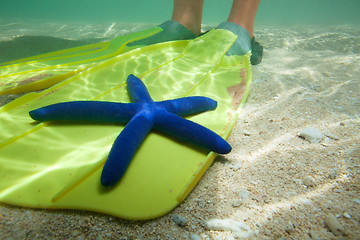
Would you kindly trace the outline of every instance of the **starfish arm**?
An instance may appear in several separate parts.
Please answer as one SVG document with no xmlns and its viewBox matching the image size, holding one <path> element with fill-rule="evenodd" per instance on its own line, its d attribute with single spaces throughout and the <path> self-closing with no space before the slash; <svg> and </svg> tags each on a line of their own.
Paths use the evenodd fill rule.
<svg viewBox="0 0 360 240">
<path fill-rule="evenodd" d="M 72 102 L 67 102 L 55 104 L 40 108 L 34 110 L 29 112 L 30 117 L 35 120 L 42 121 L 67 120 L 76 121 L 87 121 L 110 122 L 125 123 L 129 121 L 136 113 L 139 108 L 140 108 L 140 104 L 130 103 L 125 104 L 123 103 L 106 102 L 96 101 L 76 101 Z"/>
<path fill-rule="evenodd" d="M 194 122 L 187 120 L 176 115 L 168 112 L 163 111 L 155 116 L 154 123 L 154 127 L 164 132 L 199 146 L 210 150 L 220 154 L 226 154 L 230 152 L 232 148 L 224 139 L 212 131 Z"/>
<path fill-rule="evenodd" d="M 153 101 L 144 83 L 137 77 L 131 74 L 130 74 L 127 79 L 127 88 L 130 96 L 132 100 L 132 102 L 139 103 L 149 102 L 153 102 Z"/>
<path fill-rule="evenodd" d="M 101 177 L 101 184 L 104 186 L 113 186 L 122 178 L 126 171 L 129 165 L 131 160 L 139 147 L 153 126 L 153 123 L 151 119 L 145 115 L 140 113 L 133 118 L 125 127 L 119 135 L 115 141 L 112 147 L 103 169 Z"/>
<path fill-rule="evenodd" d="M 184 116 L 198 113 L 202 112 L 216 109 L 218 103 L 214 100 L 206 97 L 196 96 L 192 96 L 194 97 L 186 97 L 177 99 L 158 102 L 158 104 L 162 105 L 166 110 L 180 116 Z"/>
</svg>

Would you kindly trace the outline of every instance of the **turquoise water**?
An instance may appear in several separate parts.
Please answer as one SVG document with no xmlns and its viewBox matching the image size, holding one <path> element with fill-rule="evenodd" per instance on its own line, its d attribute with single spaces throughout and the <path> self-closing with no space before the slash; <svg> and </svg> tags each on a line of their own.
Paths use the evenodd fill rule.
<svg viewBox="0 0 360 240">
<path fill-rule="evenodd" d="M 0 1 L 0 21 L 19 20 L 29 19 L 33 20 L 54 21 L 75 21 L 98 22 L 106 22 L 110 21 L 119 22 L 144 23 L 158 23 L 171 18 L 173 0 L 138 0 L 134 1 L 126 0 L 65 0 L 61 1 L 49 0 L 12 0 L 10 1 Z M 360 1 L 356 0 L 263 0 L 260 5 L 256 22 L 259 25 L 280 24 L 284 25 L 293 24 L 307 24 L 311 23 L 320 24 L 360 24 Z M 216 24 L 226 19 L 233 0 L 205 0 L 203 22 L 206 24 Z"/>
<path fill-rule="evenodd" d="M 89 41 L 100 41 L 104 39 L 111 39 L 117 36 L 146 29 L 170 18 L 172 13 L 173 0 L 75 0 L 52 1 L 48 0 L 14 0 L 10 1 L 0 1 L 0 63 L 73 46 L 72 44 L 82 45 Z M 360 52 L 360 0 L 262 0 L 257 15 L 255 26 L 255 37 L 265 47 L 264 59 L 270 59 L 274 53 L 270 52 L 281 50 L 295 57 L 301 57 L 305 52 L 312 56 L 316 50 L 326 60 L 329 53 L 340 56 L 344 54 L 350 54 L 346 61 L 356 63 Z M 232 0 L 205 0 L 203 19 L 203 31 L 213 27 L 226 19 L 232 4 Z M 56 37 L 57 39 L 34 38 L 30 39 L 20 39 L 19 36 L 45 36 Z M 69 44 L 66 40 L 72 40 L 81 41 Z"/>
</svg>

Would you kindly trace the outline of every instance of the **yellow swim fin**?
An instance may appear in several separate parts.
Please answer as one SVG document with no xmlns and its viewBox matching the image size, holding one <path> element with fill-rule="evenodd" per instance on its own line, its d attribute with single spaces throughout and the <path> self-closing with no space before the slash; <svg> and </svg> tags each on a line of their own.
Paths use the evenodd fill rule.
<svg viewBox="0 0 360 240">
<path fill-rule="evenodd" d="M 154 100 L 158 101 L 189 96 L 204 96 L 212 98 L 219 103 L 216 110 L 187 118 L 212 130 L 225 138 L 229 136 L 238 117 L 239 110 L 247 98 L 252 75 L 249 54 L 241 56 L 225 56 L 225 54 L 237 38 L 231 31 L 216 29 L 196 39 L 161 43 L 135 49 L 99 63 L 41 92 L 29 93 L 0 108 L 0 123 L 2 127 L 0 134 L 0 201 L 9 204 L 39 208 L 58 208 L 90 210 L 130 219 L 149 219 L 158 217 L 170 211 L 186 198 L 216 157 L 214 153 L 190 145 L 157 132 L 151 132 L 138 150 L 121 181 L 110 190 L 103 187 L 100 183 L 101 171 L 114 140 L 125 126 L 116 124 L 67 123 L 49 122 L 41 123 L 35 122 L 30 118 L 28 112 L 37 108 L 56 103 L 77 100 L 88 100 L 130 102 L 125 82 L 129 74 L 134 74 L 142 79 Z"/>
<path fill-rule="evenodd" d="M 71 76 L 92 66 L 97 63 L 118 55 L 138 47 L 138 46 L 130 47 L 126 44 L 146 38 L 163 30 L 159 27 L 154 27 L 149 29 L 139 32 L 117 37 L 109 41 L 91 44 L 44 54 L 19 60 L 0 64 L 0 95 L 21 93 L 44 89 L 54 85 Z"/>
</svg>

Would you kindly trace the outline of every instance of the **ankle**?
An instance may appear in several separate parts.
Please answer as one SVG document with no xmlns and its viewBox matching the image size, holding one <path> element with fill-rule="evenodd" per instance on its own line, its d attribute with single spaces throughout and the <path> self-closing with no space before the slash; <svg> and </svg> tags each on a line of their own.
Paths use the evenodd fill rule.
<svg viewBox="0 0 360 240">
<path fill-rule="evenodd" d="M 168 20 L 159 25 L 158 26 L 163 30 L 149 37 L 129 43 L 127 46 L 148 45 L 169 41 L 180 40 L 194 39 L 196 37 L 190 30 L 180 23 L 176 21 L 170 20 Z"/>
<path fill-rule="evenodd" d="M 201 31 L 201 23 L 197 23 L 194 21 L 188 21 L 185 19 L 171 19 L 174 21 L 179 23 L 192 32 L 196 37 L 200 35 Z"/>
<path fill-rule="evenodd" d="M 250 38 L 253 38 L 254 34 L 254 28 L 253 24 L 249 23 L 250 22 L 236 21 L 229 18 L 227 21 L 233 23 L 234 23 L 242 27 L 247 30 L 250 36 Z"/>
<path fill-rule="evenodd" d="M 196 37 L 200 35 L 201 33 L 201 25 L 196 25 L 189 23 L 191 24 L 184 24 L 180 23 L 192 32 Z"/>
</svg>

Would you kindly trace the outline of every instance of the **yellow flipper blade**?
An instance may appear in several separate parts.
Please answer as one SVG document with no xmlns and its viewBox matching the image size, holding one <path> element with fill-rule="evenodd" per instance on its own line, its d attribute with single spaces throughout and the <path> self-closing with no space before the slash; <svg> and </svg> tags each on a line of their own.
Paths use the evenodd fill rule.
<svg viewBox="0 0 360 240">
<path fill-rule="evenodd" d="M 152 132 L 145 140 L 136 154 L 122 180 L 112 190 L 107 190 L 100 185 L 100 173 L 114 139 L 123 129 L 122 125 L 109 124 L 55 123 L 56 122 L 36 124 L 28 117 L 28 111 L 53 103 L 77 100 L 100 100 L 126 102 L 130 101 L 125 84 L 128 75 L 133 74 L 141 77 L 155 101 L 197 95 L 206 96 L 218 101 L 218 108 L 214 111 L 190 117 L 189 119 L 207 127 L 224 137 L 228 137 L 238 116 L 239 108 L 244 102 L 247 96 L 251 79 L 251 68 L 248 55 L 227 57 L 225 53 L 232 45 L 237 36 L 226 30 L 217 29 L 195 40 L 170 42 L 153 45 L 137 49 L 112 58 L 82 72 L 41 93 L 32 93 L 16 100 L 0 109 L 0 123 L 6 130 L 0 133 L 0 201 L 16 205 L 43 208 L 63 208 L 82 209 L 101 212 L 124 218 L 135 219 L 148 219 L 160 216 L 172 210 L 190 193 L 215 158 L 215 154 L 192 146 L 157 132 Z"/>
<path fill-rule="evenodd" d="M 150 29 L 115 38 L 110 41 L 101 43 L 91 44 L 74 48 L 62 50 L 12 62 L 6 63 L 0 65 L 0 95 L 11 94 L 15 94 L 32 91 L 44 89 L 52 86 L 100 62 L 136 48 L 136 46 L 128 48 L 127 44 L 150 36 L 163 30 L 159 27 L 155 27 Z"/>
</svg>

